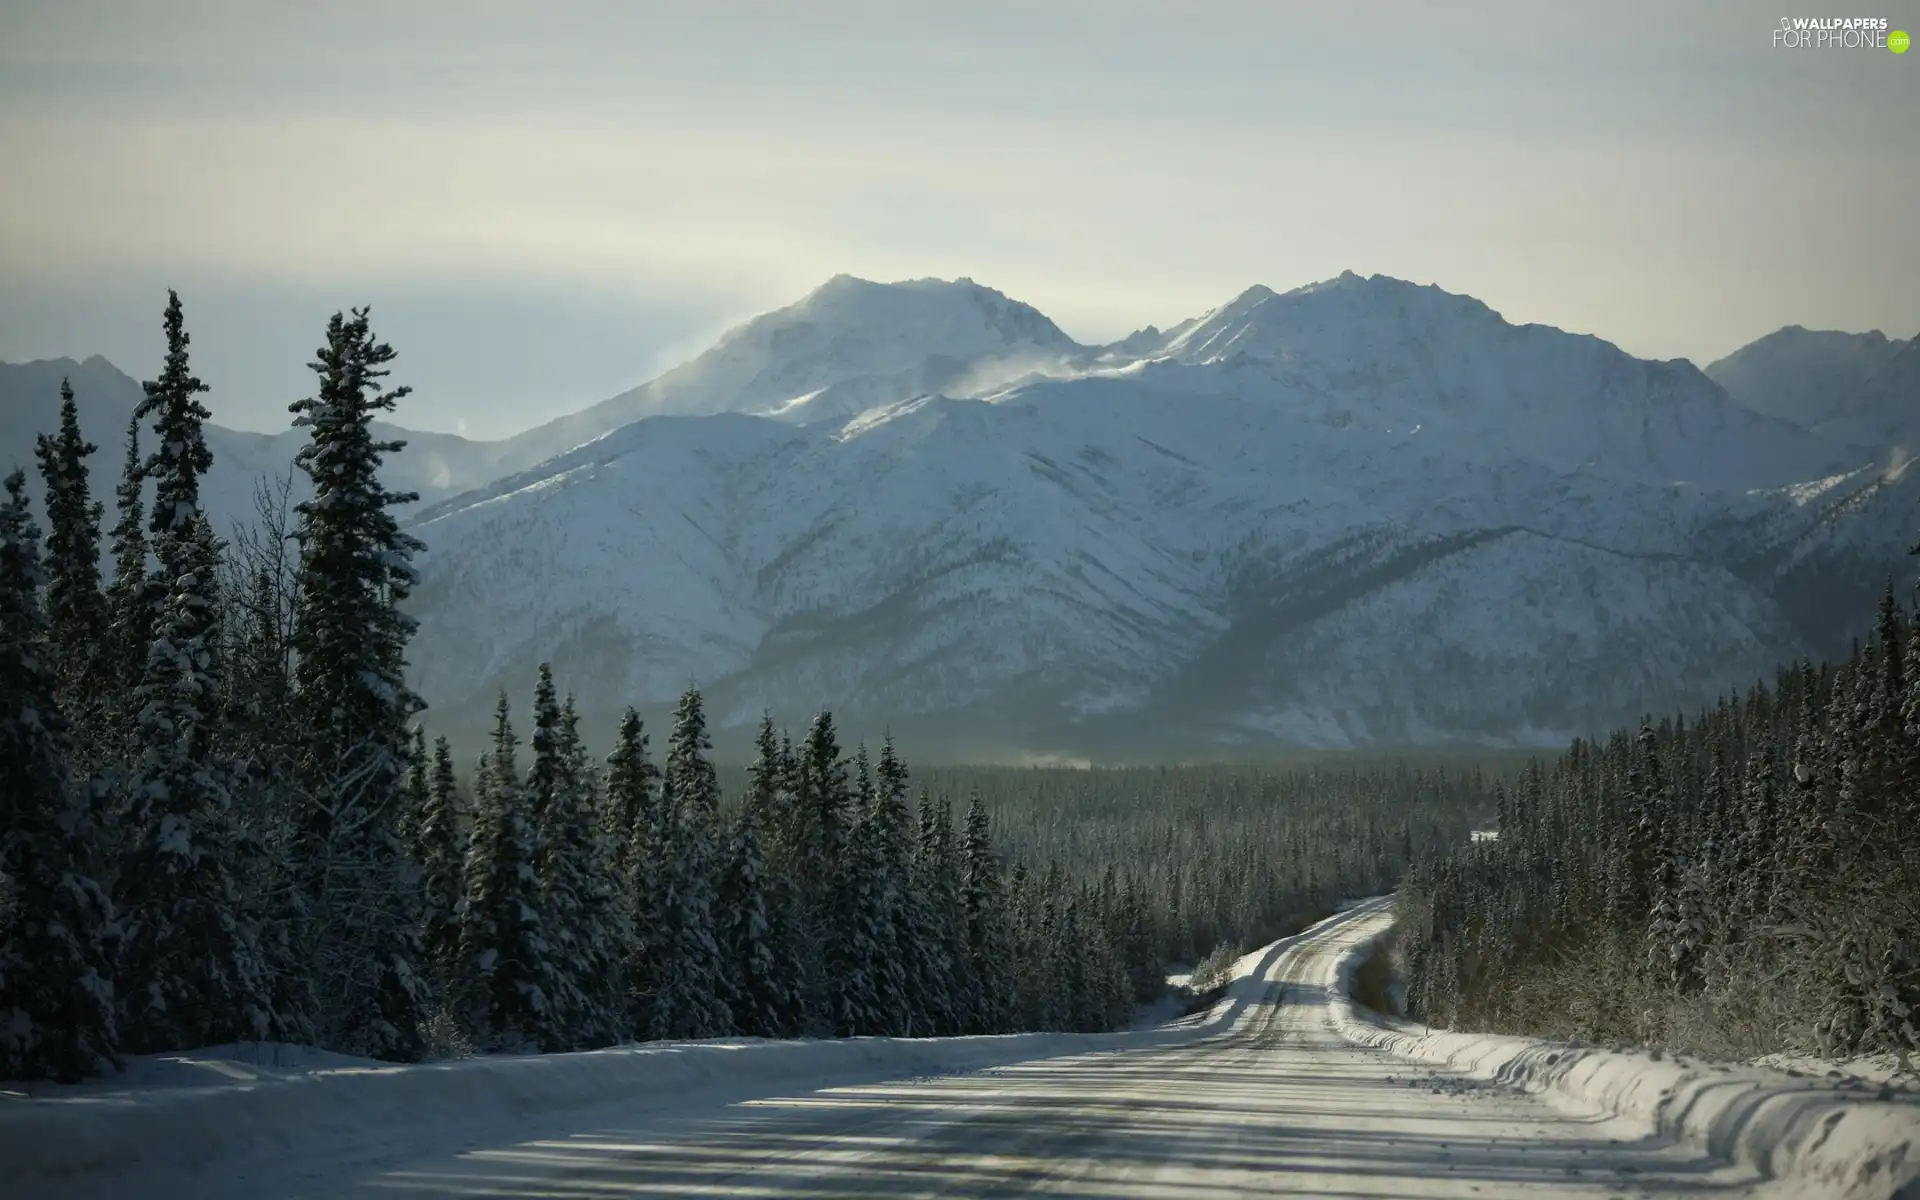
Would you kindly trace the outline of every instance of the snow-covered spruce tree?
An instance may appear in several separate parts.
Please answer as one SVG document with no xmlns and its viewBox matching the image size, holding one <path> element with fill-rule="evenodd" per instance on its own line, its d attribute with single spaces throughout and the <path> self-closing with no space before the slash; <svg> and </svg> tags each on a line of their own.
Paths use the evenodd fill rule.
<svg viewBox="0 0 1920 1200">
<path fill-rule="evenodd" d="M 884 740 L 876 771 L 873 818 L 876 822 L 884 884 L 877 915 L 884 950 L 876 971 L 876 996 L 880 1009 L 882 1030 L 893 1035 L 926 1036 L 931 1032 L 930 1005 L 937 1008 L 942 1001 L 934 992 L 944 986 L 932 962 L 937 949 L 929 935 L 926 909 L 914 881 L 915 836 L 912 817 L 907 804 L 909 773 L 888 736 Z"/>
<path fill-rule="evenodd" d="M 785 835 L 792 829 L 795 766 L 791 744 L 776 732 L 770 715 L 764 714 L 756 738 L 756 759 L 748 768 L 749 785 L 743 804 L 755 812 L 755 832 L 763 851 L 761 885 L 768 929 L 764 939 L 772 958 L 770 991 L 775 1005 L 770 1036 L 798 1036 L 804 1027 L 805 950 L 802 893 L 794 872 L 798 856 Z"/>
<path fill-rule="evenodd" d="M 759 1037 L 782 1037 L 790 1000 L 783 990 L 788 981 L 780 977 L 768 914 L 760 835 L 760 808 L 750 799 L 741 806 L 732 832 L 718 898 L 722 948 L 725 959 L 725 998 L 737 1033 Z"/>
<path fill-rule="evenodd" d="M 990 818 L 977 791 L 970 794 L 966 816 L 963 854 L 962 901 L 965 921 L 968 968 L 973 980 L 973 1007 L 966 1015 L 969 1033 L 996 1033 L 1006 1031 L 1011 1020 L 1009 957 L 1009 905 L 1001 865 L 992 840 Z"/>
<path fill-rule="evenodd" d="M 169 348 L 159 380 L 148 382 L 135 416 L 152 418 L 157 447 L 141 470 L 156 488 L 149 529 L 163 600 L 134 699 L 138 710 L 132 739 L 137 752 L 122 789 L 124 851 L 116 882 L 124 931 L 119 978 L 125 1048 L 138 1053 L 265 1037 L 275 1029 L 255 914 L 235 883 L 230 763 L 219 753 L 220 641 L 217 580 L 220 549 L 199 506 L 199 480 L 213 461 L 201 434 L 208 412 L 196 397 L 207 387 L 191 374 L 181 305 L 171 292 L 164 323 Z"/>
<path fill-rule="evenodd" d="M 109 678 L 124 699 L 116 713 L 119 725 L 132 725 L 131 693 L 142 677 L 160 605 L 160 595 L 150 570 L 143 491 L 144 478 L 139 443 L 139 415 L 129 417 L 122 476 L 115 490 L 117 519 L 110 533 L 110 547 L 116 573 L 107 594 L 108 632 L 104 645 L 110 660 Z"/>
<path fill-rule="evenodd" d="M 919 962 L 926 975 L 912 985 L 932 1024 L 934 1036 L 951 1036 L 966 1032 L 966 1018 L 976 1001 L 967 946 L 967 925 L 962 890 L 963 866 L 953 827 L 951 802 L 945 795 L 937 799 L 922 791 L 918 803 L 919 825 L 914 878 L 920 909 L 922 954 Z"/>
<path fill-rule="evenodd" d="M 880 823 L 875 818 L 876 796 L 871 763 L 863 744 L 854 756 L 854 778 L 848 811 L 844 817 L 847 839 L 837 861 L 828 896 L 829 918 L 824 956 L 827 1008 L 834 1037 L 867 1036 L 889 1032 L 879 976 L 886 967 L 892 932 L 887 910 L 886 846 Z"/>
<path fill-rule="evenodd" d="M 722 1036 L 732 1029 L 732 1019 L 723 997 L 724 965 L 716 929 L 713 898 L 719 864 L 718 837 L 719 790 L 700 694 L 690 687 L 679 702 L 665 760 L 660 804 L 665 815 L 660 897 L 657 903 L 651 1034 L 657 1040 Z"/>
<path fill-rule="evenodd" d="M 42 579 L 37 530 L 28 512 L 23 474 L 16 471 L 6 481 L 6 500 L 0 503 L 0 876 L 6 882 L 5 919 L 0 921 L 0 1079 L 74 1081 L 119 1065 L 111 964 L 117 930 L 106 892 L 86 873 L 84 862 L 93 823 L 85 791 L 71 776 L 67 732 L 56 694 L 56 678 L 45 659 L 47 646 L 38 590 Z"/>
<path fill-rule="evenodd" d="M 459 801 L 450 747 L 446 738 L 438 737 L 433 744 L 431 764 L 426 777 L 425 802 L 413 824 L 414 854 L 419 866 L 422 886 L 421 941 L 426 961 L 432 969 L 443 996 L 460 992 L 459 965 L 460 926 L 464 887 L 463 857 L 459 843 Z"/>
<path fill-rule="evenodd" d="M 503 691 L 497 700 L 493 747 L 476 784 L 476 808 L 466 874 L 466 895 L 460 952 L 474 989 L 467 1006 L 489 1049 L 513 1052 L 533 1051 L 548 1040 L 552 1009 L 546 989 L 552 973 L 548 945 L 541 924 L 539 884 L 535 868 L 537 846 L 526 789 L 520 784 L 508 698 Z"/>
<path fill-rule="evenodd" d="M 849 832 L 847 822 L 855 807 L 848 780 L 848 765 L 840 747 L 830 711 L 817 712 L 802 743 L 790 756 L 793 797 L 781 842 L 798 895 L 796 940 L 802 961 L 802 1027 L 809 1036 L 832 1036 L 837 1027 L 829 953 L 840 898 L 834 893 L 834 881 L 847 847 Z"/>
<path fill-rule="evenodd" d="M 660 822 L 657 781 L 660 773 L 649 757 L 648 740 L 641 717 L 630 707 L 625 709 L 607 765 L 603 836 L 608 849 L 611 873 L 626 941 L 613 979 L 622 1012 L 622 1036 L 642 1036 L 651 1029 L 650 998 L 656 986 L 649 969 L 657 927 L 655 908 L 659 895 L 659 851 L 655 835 Z"/>
<path fill-rule="evenodd" d="M 318 378 L 317 394 L 288 406 L 309 439 L 294 461 L 312 480 L 313 497 L 296 506 L 299 556 L 293 629 L 296 701 L 302 735 L 300 772 L 303 794 L 292 855 L 306 920 L 298 939 L 308 947 L 321 1009 L 318 1022 L 328 1045 L 393 1061 L 417 1059 L 427 1004 L 417 936 L 419 881 L 399 834 L 411 719 L 425 705 L 404 682 L 405 652 L 415 621 L 400 610 L 416 579 L 410 559 L 423 545 L 400 529 L 392 507 L 418 499 L 416 494 L 387 491 L 378 477 L 385 456 L 401 451 L 404 442 L 376 440 L 372 426 L 377 414 L 392 411 L 410 388 L 379 389 L 396 352 L 373 336 L 366 308 L 333 314 L 311 368 Z"/>
<path fill-rule="evenodd" d="M 550 972 L 543 985 L 549 1007 L 541 1049 L 554 1053 L 575 1048 L 576 1032 L 586 1020 L 584 995 L 576 971 L 581 965 L 581 905 L 582 867 L 573 844 L 580 839 L 570 827 L 577 816 L 560 739 L 561 712 L 549 663 L 539 664 L 530 741 L 532 760 L 523 789 L 533 833 L 534 872 L 538 882 L 538 908 Z"/>
<path fill-rule="evenodd" d="M 591 770 L 580 744 L 577 717 L 570 698 L 564 706 L 557 706 L 550 666 L 542 663 L 536 693 L 532 765 L 526 786 L 536 826 L 537 864 L 543 925 L 550 945 L 554 975 L 547 989 L 553 1010 L 548 1049 L 592 1048 L 609 1044 L 621 1035 L 612 1010 L 616 996 L 607 986 L 622 957 L 617 916 L 596 832 L 596 799 Z"/>
<path fill-rule="evenodd" d="M 103 630 L 109 625 L 100 569 L 100 524 L 103 508 L 92 500 L 86 459 L 98 449 L 81 436 L 74 393 L 68 381 L 63 379 L 60 394 L 62 402 L 58 434 L 37 437 L 36 456 L 44 485 L 47 520 L 45 609 L 47 652 L 62 707 L 77 732 L 91 740 L 95 710 L 111 686 L 99 677 Z"/>
</svg>

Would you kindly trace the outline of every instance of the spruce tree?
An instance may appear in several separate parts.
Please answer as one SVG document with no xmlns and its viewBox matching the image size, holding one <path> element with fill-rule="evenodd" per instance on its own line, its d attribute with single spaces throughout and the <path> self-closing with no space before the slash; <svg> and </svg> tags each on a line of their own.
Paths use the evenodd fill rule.
<svg viewBox="0 0 1920 1200">
<path fill-rule="evenodd" d="M 836 1036 L 871 1036 L 897 1031 L 894 945 L 888 873 L 889 849 L 888 824 L 882 812 L 872 766 L 864 745 L 856 750 L 851 807 L 844 819 L 848 832 L 830 890 L 830 920 L 826 954 L 828 1010 Z"/>
<path fill-rule="evenodd" d="M 763 851 L 760 888 L 768 927 L 763 940 L 772 959 L 768 989 L 774 1007 L 769 1036 L 796 1036 L 803 1027 L 806 982 L 803 895 L 795 873 L 800 854 L 789 842 L 794 804 L 792 749 L 776 732 L 770 714 L 764 714 L 756 738 L 756 760 L 749 768 L 749 787 L 742 806 L 752 810 L 755 839 Z"/>
<path fill-rule="evenodd" d="M 656 986 L 650 967 L 657 943 L 661 852 L 656 838 L 661 825 L 658 800 L 658 769 L 650 760 L 643 722 L 631 706 L 625 710 L 608 763 L 606 786 L 606 832 L 613 881 L 626 934 L 625 953 L 613 980 L 624 1014 L 621 1033 L 638 1037 L 651 1031 L 651 998 Z"/>
<path fill-rule="evenodd" d="M 486 759 L 483 784 L 476 797 L 476 813 L 467 868 L 467 898 L 462 929 L 462 956 L 473 983 L 472 1014 L 490 1049 L 518 1052 L 532 1051 L 549 1040 L 552 1009 L 546 989 L 550 975 L 549 950 L 541 924 L 539 886 L 535 865 L 537 845 L 526 792 L 518 777 L 515 736 L 505 692 L 497 701 L 492 753 Z"/>
<path fill-rule="evenodd" d="M 782 758 L 791 762 L 792 798 L 781 843 L 795 884 L 797 917 L 796 942 L 805 971 L 802 983 L 802 1023 L 810 1033 L 831 1035 L 838 1026 L 831 993 L 837 985 L 828 964 L 837 906 L 845 900 L 834 892 L 835 875 L 841 870 L 848 836 L 847 820 L 854 807 L 848 785 L 847 768 L 830 711 L 816 713 L 802 746 Z"/>
<path fill-rule="evenodd" d="M 969 967 L 973 982 L 974 1009 L 967 1015 L 971 1033 L 995 1033 L 1005 1031 L 1011 1018 L 1008 905 L 1000 864 L 992 841 L 990 820 L 980 795 L 976 791 L 969 796 L 964 842 L 962 891 Z"/>
<path fill-rule="evenodd" d="M 559 739 L 566 791 L 573 799 L 573 817 L 563 825 L 563 842 L 577 867 L 576 895 L 580 904 L 578 957 L 571 965 L 583 996 L 585 1017 L 576 1030 L 576 1043 L 589 1048 L 607 1045 L 628 1036 L 626 988 L 622 976 L 633 937 L 620 877 L 614 866 L 614 846 L 600 835 L 607 823 L 607 807 L 601 777 L 579 731 L 579 715 L 571 694 L 562 705 Z"/>
<path fill-rule="evenodd" d="M 93 734 L 95 707 L 111 686 L 96 675 L 102 635 L 109 623 L 99 564 L 101 506 L 92 500 L 86 458 L 98 449 L 81 436 L 74 393 L 68 381 L 62 379 L 60 426 L 56 436 L 39 435 L 35 451 L 45 488 L 45 506 L 49 527 L 46 542 L 46 640 L 49 660 L 63 708 L 84 736 Z"/>
<path fill-rule="evenodd" d="M 201 431 L 208 412 L 196 397 L 207 388 L 192 373 L 178 295 L 171 293 L 164 321 L 168 349 L 160 379 L 148 382 L 135 417 L 151 417 L 158 445 L 141 470 L 156 488 L 149 529 L 158 570 L 154 590 L 164 597 L 138 686 L 133 690 L 136 758 L 124 783 L 123 834 L 127 841 L 116 884 L 125 931 L 120 975 L 125 1045 L 135 1053 L 265 1037 L 275 1026 L 252 898 L 241 894 L 235 879 L 237 832 L 232 821 L 234 766 L 220 752 L 221 680 L 218 569 L 220 548 L 199 505 L 199 480 L 212 462 Z"/>
<path fill-rule="evenodd" d="M 915 839 L 912 817 L 907 806 L 909 773 L 888 736 L 884 740 L 875 773 L 874 818 L 880 843 L 881 889 L 877 917 L 880 928 L 881 956 L 876 969 L 876 991 L 885 1033 L 924 1037 L 931 1032 L 930 1008 L 936 1008 L 944 1001 L 937 993 L 944 985 L 932 961 L 937 949 L 929 935 L 927 913 L 914 877 Z"/>
<path fill-rule="evenodd" d="M 110 657 L 108 679 L 124 699 L 111 714 L 116 724 L 131 725 L 130 696 L 143 674 L 159 606 L 157 587 L 150 573 L 143 489 L 144 480 L 139 441 L 139 419 L 136 415 L 129 418 L 122 475 L 115 492 L 117 520 L 110 533 L 110 548 L 115 566 L 114 578 L 107 594 L 108 626 L 105 648 Z"/>
<path fill-rule="evenodd" d="M 785 990 L 788 981 L 780 976 L 764 889 L 764 871 L 759 830 L 759 806 L 750 801 L 742 805 L 733 830 L 719 894 L 722 946 L 725 957 L 725 996 L 736 1033 L 758 1037 L 777 1037 L 784 1033 L 791 1001 Z"/>
<path fill-rule="evenodd" d="M 421 940 L 426 962 L 433 967 L 444 991 L 458 992 L 460 923 L 463 900 L 463 864 L 459 841 L 459 802 L 450 747 L 446 738 L 438 737 L 434 742 L 424 804 L 414 825 L 414 851 L 422 879 Z"/>
<path fill-rule="evenodd" d="M 408 722 L 425 705 L 404 683 L 405 649 L 415 621 L 400 610 L 416 579 L 410 559 L 423 545 L 400 530 L 391 508 L 419 497 L 384 489 L 378 478 L 383 459 L 405 443 L 376 440 L 371 426 L 377 413 L 390 412 L 411 389 L 378 390 L 396 353 L 373 337 L 366 308 L 332 316 L 314 363 L 318 393 L 289 407 L 310 438 L 294 461 L 312 480 L 313 497 L 297 506 L 300 555 L 293 629 L 304 798 L 292 855 L 308 918 L 302 938 L 310 947 L 320 993 L 329 1000 L 321 1021 L 331 1045 L 401 1062 L 418 1058 L 426 998 L 417 969 L 421 952 L 415 936 L 418 883 L 399 833 L 408 756 Z"/>
<path fill-rule="evenodd" d="M 94 827 L 84 788 L 72 777 L 67 730 L 56 694 L 56 677 L 45 660 L 48 645 L 38 592 L 42 579 L 37 530 L 28 512 L 23 475 L 16 470 L 6 481 L 6 501 L 0 505 L 0 880 L 6 881 L 0 921 L 0 1079 L 74 1081 L 119 1065 L 111 962 L 117 931 L 109 898 L 86 871 L 85 858 Z"/>
<path fill-rule="evenodd" d="M 723 1036 L 733 1025 L 722 994 L 724 985 L 723 962 L 714 919 L 714 890 L 719 862 L 717 846 L 719 791 L 700 694 L 691 687 L 680 699 L 665 761 L 660 805 L 664 815 L 660 890 L 655 915 L 651 1033 L 656 1040 Z"/>
<path fill-rule="evenodd" d="M 966 1032 L 967 1018 L 977 1000 L 967 947 L 967 924 L 962 888 L 963 866 L 955 839 L 951 803 L 944 795 L 937 800 L 922 791 L 919 802 L 919 833 L 913 882 L 919 902 L 917 937 L 922 947 L 918 963 L 923 974 L 911 985 L 937 1036 L 951 1036 Z"/>
</svg>

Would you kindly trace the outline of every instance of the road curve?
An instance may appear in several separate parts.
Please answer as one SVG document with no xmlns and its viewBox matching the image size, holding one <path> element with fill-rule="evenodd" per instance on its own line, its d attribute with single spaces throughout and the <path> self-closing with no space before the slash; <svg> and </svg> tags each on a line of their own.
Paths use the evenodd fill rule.
<svg viewBox="0 0 1920 1200">
<path fill-rule="evenodd" d="M 968 1074 L 803 1092 L 664 1115 L 655 1110 L 625 1120 L 603 1113 L 571 1136 L 480 1149 L 278 1194 L 367 1198 L 514 1196 L 600 1200 L 615 1197 L 1174 1197 L 1478 1197 L 1489 1200 L 1542 1196 L 1654 1197 L 1752 1196 L 1751 1177 L 1620 1122 L 1563 1111 L 1532 1096 L 1346 1043 L 1330 1024 L 1323 983 L 1339 950 L 1379 929 L 1383 910 L 1371 906 L 1324 926 L 1265 963 L 1262 987 L 1223 1032 L 1201 1040 L 1035 1061 Z"/>
</svg>

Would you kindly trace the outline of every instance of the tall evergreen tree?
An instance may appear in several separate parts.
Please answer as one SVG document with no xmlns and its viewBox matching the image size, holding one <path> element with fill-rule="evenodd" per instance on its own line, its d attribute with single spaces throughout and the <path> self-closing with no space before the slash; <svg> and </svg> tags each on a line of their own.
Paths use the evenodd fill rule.
<svg viewBox="0 0 1920 1200">
<path fill-rule="evenodd" d="M 806 974 L 805 921 L 802 890 L 794 872 L 801 855 L 788 839 L 793 830 L 794 770 L 791 747 L 775 730 L 770 714 L 764 714 L 756 738 L 756 759 L 749 769 L 749 784 L 742 808 L 752 809 L 754 842 L 763 852 L 759 874 L 766 929 L 763 939 L 771 959 L 766 1001 L 774 1006 L 768 1036 L 796 1036 L 804 1027 Z M 735 860 L 743 853 L 736 837 Z"/>
<path fill-rule="evenodd" d="M 508 701 L 504 691 L 497 700 L 492 750 L 485 763 L 484 789 L 478 789 L 473 834 L 467 869 L 467 895 L 462 932 L 462 955 L 474 981 L 474 1018 L 491 1049 L 529 1052 L 548 1040 L 553 1010 L 546 989 L 550 975 L 549 948 L 541 923 L 539 883 L 535 867 L 537 844 L 525 788 L 520 783 L 516 760 L 517 739 L 513 731 Z"/>
<path fill-rule="evenodd" d="M 723 997 L 724 967 L 714 919 L 714 892 L 719 858 L 717 848 L 719 789 L 700 694 L 690 687 L 679 702 L 665 760 L 660 801 L 664 817 L 661 895 L 656 910 L 652 1036 L 656 1039 L 700 1038 L 724 1035 L 733 1025 Z"/>
<path fill-rule="evenodd" d="M 109 623 L 99 564 L 101 506 L 92 500 L 86 458 L 98 449 L 81 436 L 74 393 L 69 382 L 62 379 L 60 428 L 56 436 L 39 435 L 35 451 L 45 488 L 47 518 L 45 610 L 48 655 L 64 710 L 84 734 L 93 734 L 93 710 L 110 685 L 95 677 L 102 633 Z"/>
<path fill-rule="evenodd" d="M 631 706 L 625 710 L 608 763 L 606 783 L 606 832 L 613 878 L 627 935 L 625 960 L 615 971 L 615 983 L 624 1008 L 623 1035 L 640 1035 L 651 1031 L 651 997 L 657 985 L 651 974 L 659 930 L 655 905 L 659 897 L 661 853 L 657 838 L 662 825 L 658 799 L 658 768 L 651 762 L 643 722 Z"/>
<path fill-rule="evenodd" d="M 332 316 L 315 363 L 318 393 L 289 407 L 310 438 L 294 461 L 312 479 L 313 497 L 297 506 L 300 555 L 293 635 L 305 795 L 293 852 L 307 914 L 304 940 L 311 946 L 330 1044 L 403 1062 L 418 1057 L 426 999 L 417 969 L 420 953 L 413 920 L 418 884 L 399 834 L 410 718 L 425 706 L 404 682 L 405 649 L 415 621 L 400 610 L 416 579 L 410 559 L 423 545 L 400 530 L 391 508 L 418 499 L 417 494 L 387 491 L 377 477 L 385 456 L 402 450 L 404 442 L 377 440 L 371 427 L 377 413 L 390 412 L 411 389 L 378 390 L 396 353 L 372 335 L 367 308 Z"/>
<path fill-rule="evenodd" d="M 149 525 L 164 603 L 155 621 L 139 685 L 134 690 L 136 759 L 124 784 L 126 846 L 116 882 L 126 935 L 120 962 L 126 1048 L 138 1052 L 264 1037 L 275 1028 L 256 912 L 235 885 L 236 831 L 232 818 L 234 765 L 219 753 L 220 640 L 217 573 L 220 548 L 199 505 L 199 480 L 212 462 L 201 431 L 208 412 L 196 397 L 208 389 L 192 373 L 178 295 L 171 293 L 163 322 L 169 348 L 159 380 L 149 381 L 135 417 L 151 417 L 158 445 L 141 470 L 154 484 L 156 498 Z"/>
<path fill-rule="evenodd" d="M 119 1063 L 111 960 L 116 932 L 111 902 L 85 869 L 87 841 L 94 831 L 84 789 L 70 775 L 67 732 L 56 693 L 56 677 L 43 660 L 47 647 L 38 592 L 42 577 L 36 528 L 28 512 L 22 473 L 15 471 L 6 481 L 6 501 L 0 505 L 0 879 L 6 880 L 5 919 L 0 921 L 0 1078 L 75 1081 Z"/>
<path fill-rule="evenodd" d="M 990 819 L 980 796 L 976 791 L 969 796 L 963 852 L 964 871 L 962 888 L 969 966 L 974 984 L 975 1009 L 968 1015 L 972 1032 L 998 1032 L 1006 1028 L 1011 1015 L 1010 998 L 1008 907 L 999 862 L 992 840 Z"/>
<path fill-rule="evenodd" d="M 119 724 L 131 724 L 130 695 L 143 675 L 159 607 L 157 588 L 150 573 L 143 489 L 144 478 L 139 440 L 139 418 L 137 413 L 129 418 L 122 475 L 116 489 L 116 522 L 112 529 L 110 545 L 116 574 L 107 595 L 108 633 L 105 646 L 111 658 L 110 682 L 128 699 L 113 715 Z"/>
<path fill-rule="evenodd" d="M 780 974 L 764 890 L 764 869 L 759 832 L 761 808 L 750 800 L 741 807 L 732 834 L 718 897 L 722 948 L 725 959 L 725 998 L 737 1033 L 766 1038 L 783 1035 L 792 999 L 784 992 L 787 982 Z"/>
<path fill-rule="evenodd" d="M 886 736 L 876 768 L 873 818 L 877 826 L 881 880 L 877 917 L 881 954 L 876 966 L 876 994 L 885 1033 L 924 1037 L 931 1032 L 930 1008 L 936 1009 L 945 999 L 935 992 L 945 984 L 932 964 L 937 949 L 928 936 L 926 911 L 914 877 L 915 839 L 912 817 L 907 806 L 909 772 Z"/>
<path fill-rule="evenodd" d="M 415 853 L 422 879 L 421 941 L 425 957 L 446 990 L 458 991 L 460 920 L 463 903 L 462 856 L 459 845 L 459 803 L 451 752 L 447 739 L 439 736 L 434 742 L 424 804 L 413 826 Z"/>
<path fill-rule="evenodd" d="M 968 1015 L 977 1002 L 967 945 L 967 922 L 962 890 L 963 866 L 955 839 L 951 802 L 944 795 L 937 800 L 923 791 L 919 803 L 919 830 L 915 869 L 915 890 L 919 899 L 916 938 L 922 949 L 917 961 L 922 974 L 911 985 L 937 1036 L 951 1036 L 965 1032 Z"/>
<path fill-rule="evenodd" d="M 602 778 L 586 747 L 579 729 L 579 714 L 571 694 L 562 705 L 559 739 L 566 792 L 572 797 L 573 817 L 562 825 L 562 843 L 576 866 L 579 909 L 577 957 L 571 965 L 584 999 L 584 1018 L 576 1029 L 577 1044 L 590 1048 L 608 1045 L 628 1035 L 628 1003 L 623 973 L 633 939 L 629 913 L 614 862 L 615 847 L 601 835 L 607 824 L 607 807 Z"/>
<path fill-rule="evenodd" d="M 793 786 L 781 843 L 796 894 L 796 942 L 805 972 L 802 981 L 802 1021 L 810 1033 L 831 1035 L 838 1025 L 831 992 L 844 981 L 836 982 L 829 966 L 829 949 L 836 920 L 835 911 L 847 898 L 838 895 L 833 884 L 847 847 L 847 822 L 854 807 L 848 783 L 848 770 L 830 711 L 817 712 L 802 745 L 789 756 Z"/>
</svg>

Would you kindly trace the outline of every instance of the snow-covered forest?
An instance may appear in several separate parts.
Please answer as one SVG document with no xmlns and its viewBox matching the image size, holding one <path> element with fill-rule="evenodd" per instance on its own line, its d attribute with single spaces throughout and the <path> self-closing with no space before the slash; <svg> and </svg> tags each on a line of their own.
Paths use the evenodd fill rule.
<svg viewBox="0 0 1920 1200">
<path fill-rule="evenodd" d="M 1731 1060 L 1790 1051 L 1832 1058 L 1920 1052 L 1920 624 L 1888 586 L 1872 637 L 1838 665 L 1802 662 L 1688 720 L 1680 715 L 1575 745 L 1558 761 L 1532 765 L 1499 800 L 1499 836 L 1417 865 L 1402 892 L 1399 946 L 1409 973 L 1411 1007 L 1436 1025 L 1659 1045 Z"/>
<path fill-rule="evenodd" d="M 123 1056 L 250 1040 L 295 1043 L 402 1062 L 486 1051 L 563 1051 L 644 1039 L 1113 1029 L 1160 989 L 1169 963 L 1270 940 L 1326 913 L 1340 896 L 1386 887 L 1412 860 L 1458 840 L 1492 795 L 1479 773 L 1399 768 L 1282 771 L 945 771 L 919 792 L 895 745 L 844 747 L 825 708 L 796 736 L 763 722 L 743 789 L 724 797 L 698 690 L 685 692 L 659 752 L 632 710 L 603 754 L 589 749 L 572 701 L 544 665 L 525 710 L 501 695 L 487 753 L 459 765 L 407 680 L 414 540 L 394 514 L 413 497 L 384 488 L 380 469 L 404 444 L 379 440 L 371 424 L 409 393 L 383 384 L 395 351 L 374 336 L 366 309 L 333 316 L 314 360 L 315 395 L 292 405 L 311 500 L 262 491 L 258 524 L 230 540 L 216 535 L 198 488 L 212 461 L 181 303 L 169 296 L 165 366 L 129 422 L 109 525 L 69 388 L 58 427 L 38 441 L 45 538 L 22 469 L 9 474 L 0 515 L 0 1078 L 72 1080 L 112 1070 Z"/>
</svg>

